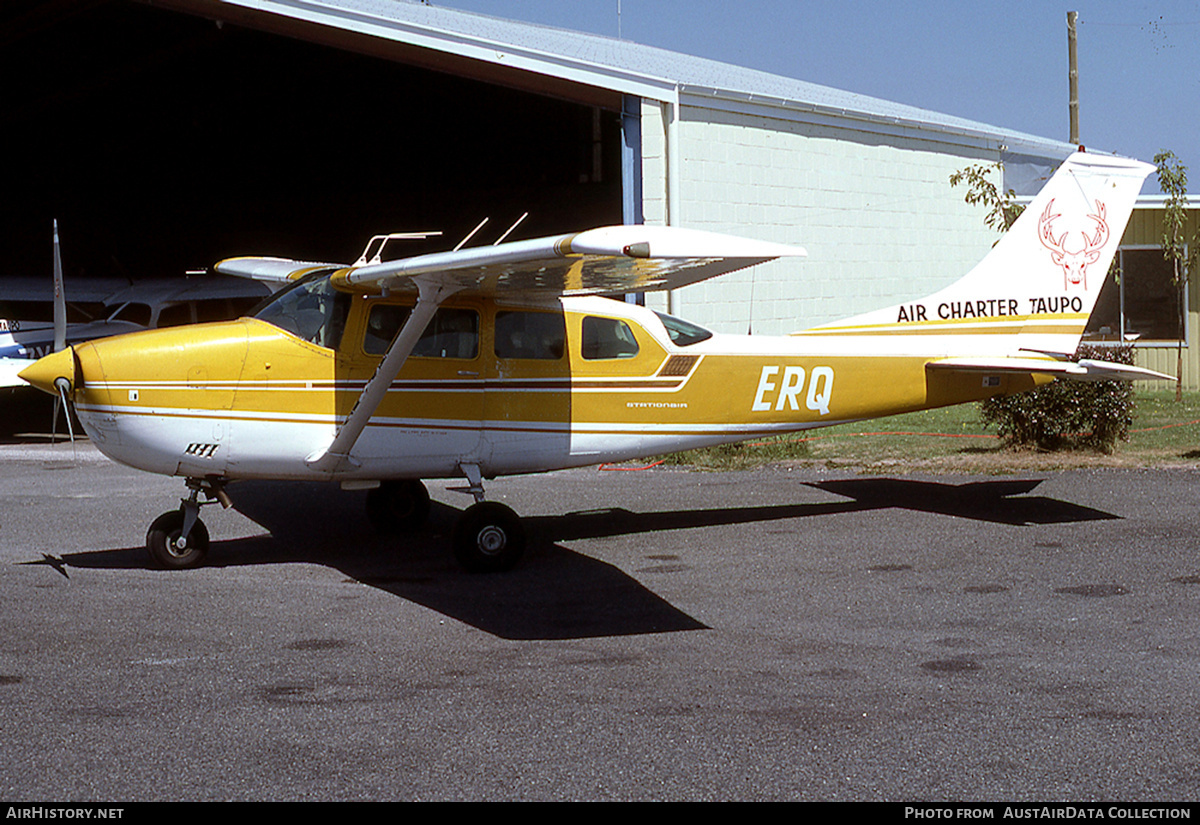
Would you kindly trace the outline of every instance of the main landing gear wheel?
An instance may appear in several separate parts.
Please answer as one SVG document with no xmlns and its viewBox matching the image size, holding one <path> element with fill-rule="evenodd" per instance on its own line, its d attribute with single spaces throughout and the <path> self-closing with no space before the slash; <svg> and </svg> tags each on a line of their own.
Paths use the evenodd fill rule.
<svg viewBox="0 0 1200 825">
<path fill-rule="evenodd" d="M 206 557 L 209 546 L 209 536 L 206 528 L 202 521 L 196 519 L 185 542 L 181 540 L 182 531 L 185 515 L 181 509 L 164 513 L 152 522 L 147 535 L 146 542 L 147 548 L 154 561 L 161 567 L 172 569 L 183 569 L 195 567 L 203 563 Z"/>
<path fill-rule="evenodd" d="M 525 542 L 524 530 L 519 517 L 512 509 L 496 502 L 479 502 L 464 510 L 454 531 L 453 542 L 454 553 L 460 564 L 470 572 L 499 572 L 508 570 L 515 566 L 524 552 Z"/>
<path fill-rule="evenodd" d="M 430 507 L 430 498 L 426 487 L 421 480 L 384 481 L 380 486 L 369 491 L 367 496 L 366 509 L 368 517 L 378 532 L 392 535 L 410 532 L 423 526 L 428 518 Z"/>
</svg>

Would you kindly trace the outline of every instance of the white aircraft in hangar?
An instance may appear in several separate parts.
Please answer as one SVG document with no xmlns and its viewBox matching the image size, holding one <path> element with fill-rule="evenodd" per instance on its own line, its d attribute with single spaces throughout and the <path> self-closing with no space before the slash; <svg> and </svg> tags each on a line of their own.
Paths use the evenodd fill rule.
<svg viewBox="0 0 1200 825">
<path fill-rule="evenodd" d="M 1150 165 L 1109 156 L 1077 153 L 1066 160 L 999 244 L 962 279 L 930 296 L 783 337 L 722 335 L 605 295 L 673 289 L 769 260 L 806 254 L 798 247 L 669 227 L 613 226 L 566 235 L 344 266 L 252 257 L 220 261 L 215 270 L 286 285 L 256 315 L 239 320 L 141 332 L 67 347 L 22 371 L 23 380 L 70 401 L 93 443 L 108 457 L 133 467 L 186 479 L 189 497 L 150 524 L 146 546 L 157 564 L 181 569 L 202 563 L 210 542 L 198 511 L 215 500 L 229 506 L 228 484 L 241 479 L 301 479 L 367 489 L 371 520 L 387 530 L 415 530 L 426 518 L 430 501 L 422 479 L 462 477 L 476 501 L 461 514 L 453 539 L 454 554 L 469 570 L 496 571 L 514 566 L 525 546 L 520 518 L 506 506 L 485 499 L 484 479 L 631 459 L 1024 392 L 1059 377 L 1073 380 L 1170 378 L 1115 362 L 1071 360 Z"/>
<path fill-rule="evenodd" d="M 42 356 L 63 349 L 67 345 L 147 329 L 234 318 L 257 305 L 271 293 L 267 285 L 230 277 L 184 277 L 135 280 L 85 279 L 71 283 L 71 305 L 76 316 L 94 316 L 85 321 L 68 320 L 68 298 L 62 270 L 58 224 L 53 222 L 53 278 L 42 283 L 28 277 L 0 279 L 0 388 L 29 387 L 17 374 Z M 36 320 L 52 311 L 53 321 Z"/>
</svg>

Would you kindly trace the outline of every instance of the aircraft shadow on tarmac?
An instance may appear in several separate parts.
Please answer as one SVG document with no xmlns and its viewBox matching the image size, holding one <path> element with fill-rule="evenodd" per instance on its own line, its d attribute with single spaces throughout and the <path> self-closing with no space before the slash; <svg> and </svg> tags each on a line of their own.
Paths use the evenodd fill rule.
<svg viewBox="0 0 1200 825">
<path fill-rule="evenodd" d="M 851 499 L 844 501 L 636 513 L 618 508 L 527 518 L 528 550 L 522 565 L 505 574 L 475 575 L 460 571 L 449 550 L 450 536 L 459 510 L 434 502 L 427 529 L 408 537 L 376 536 L 363 516 L 362 494 L 343 493 L 334 486 L 280 482 L 242 482 L 232 489 L 238 511 L 266 529 L 271 535 L 212 542 L 208 566 L 234 566 L 289 563 L 314 563 L 332 567 L 354 580 L 408 600 L 505 639 L 566 639 L 706 629 L 705 625 L 676 608 L 615 566 L 575 552 L 559 542 L 661 531 L 784 520 L 896 507 L 1010 525 L 1049 524 L 1119 518 L 1109 513 L 1051 498 L 1027 495 L 1041 480 L 985 481 L 958 485 L 900 479 L 872 478 L 807 483 L 811 487 Z M 149 564 L 144 548 L 65 554 L 60 562 L 75 568 L 144 568 Z"/>
<path fill-rule="evenodd" d="M 1040 485 L 1041 480 L 1002 480 L 966 483 L 958 485 L 902 479 L 865 479 L 833 480 L 808 484 L 817 489 L 854 499 L 858 509 L 899 508 L 1010 525 L 1040 525 L 1114 519 L 1118 516 L 1084 506 L 1046 497 L 1025 495 Z"/>
</svg>

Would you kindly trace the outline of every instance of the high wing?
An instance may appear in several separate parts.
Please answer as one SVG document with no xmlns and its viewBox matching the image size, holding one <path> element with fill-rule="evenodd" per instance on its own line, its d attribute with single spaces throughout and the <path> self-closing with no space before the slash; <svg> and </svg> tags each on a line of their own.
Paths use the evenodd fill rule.
<svg viewBox="0 0 1200 825">
<path fill-rule="evenodd" d="M 350 289 L 416 291 L 417 302 L 348 416 L 328 446 L 311 454 L 306 461 L 311 468 L 328 472 L 354 462 L 351 450 L 442 301 L 458 293 L 543 297 L 671 290 L 776 258 L 806 256 L 803 248 L 675 227 L 608 226 L 583 232 L 416 256 L 392 261 L 338 269 L 331 278 Z M 250 278 L 293 280 L 321 266 L 268 258 L 235 258 L 217 263 L 216 271 Z M 463 472 L 477 488 L 479 467 L 463 465 Z"/>
<path fill-rule="evenodd" d="M 417 291 L 417 279 L 436 282 L 451 289 L 489 295 L 520 293 L 527 296 L 609 294 L 677 289 L 715 276 L 782 257 L 799 257 L 807 254 L 799 247 L 683 228 L 634 225 L 604 227 L 577 233 L 423 255 L 375 264 L 344 268 L 335 279 L 350 287 Z M 215 271 L 283 284 L 330 265 L 291 261 L 275 258 L 232 258 L 216 264 Z"/>
</svg>

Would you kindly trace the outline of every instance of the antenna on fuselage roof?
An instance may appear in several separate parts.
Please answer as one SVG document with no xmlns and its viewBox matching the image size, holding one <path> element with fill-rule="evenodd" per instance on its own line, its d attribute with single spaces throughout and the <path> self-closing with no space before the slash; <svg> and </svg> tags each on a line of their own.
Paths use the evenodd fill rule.
<svg viewBox="0 0 1200 825">
<path fill-rule="evenodd" d="M 389 240 L 421 240 L 442 235 L 442 231 L 422 231 L 420 232 L 404 232 L 373 236 L 368 242 L 362 254 L 353 266 L 362 266 L 381 263 L 381 253 Z"/>
<path fill-rule="evenodd" d="M 497 246 L 501 243 L 528 217 L 529 213 L 526 211 L 494 242 L 493 246 Z"/>
<path fill-rule="evenodd" d="M 489 222 L 490 218 L 486 217 L 454 247 L 453 251 L 458 251 L 462 248 Z M 492 245 L 496 246 L 503 242 L 528 216 L 528 211 L 521 215 Z"/>
<path fill-rule="evenodd" d="M 490 219 L 486 217 L 454 247 L 453 251 L 459 251 Z"/>
</svg>

